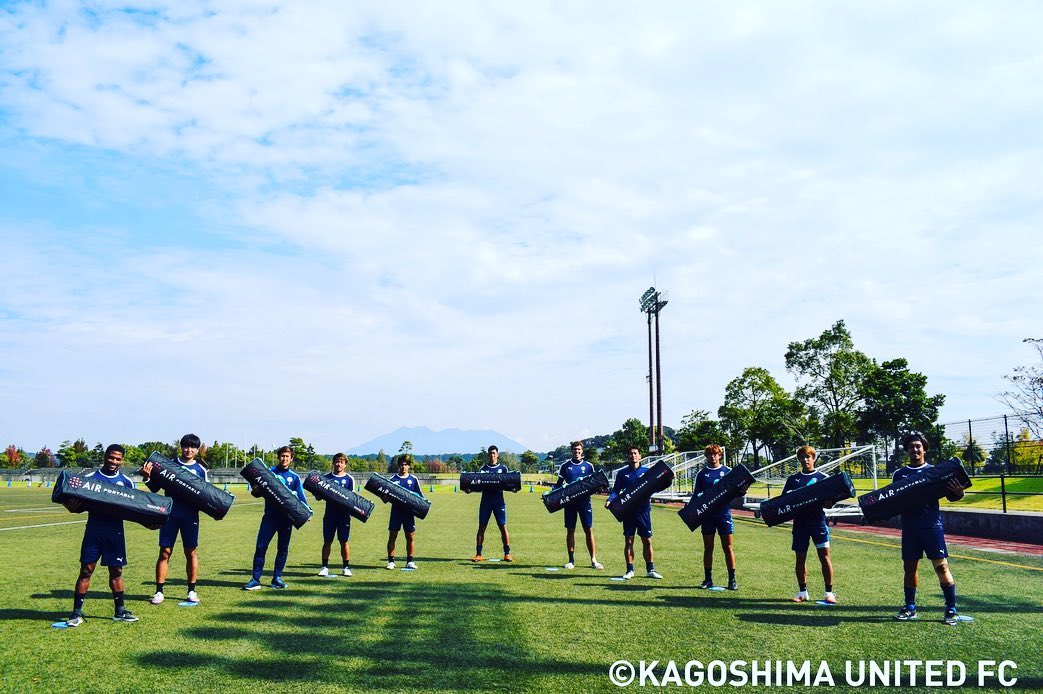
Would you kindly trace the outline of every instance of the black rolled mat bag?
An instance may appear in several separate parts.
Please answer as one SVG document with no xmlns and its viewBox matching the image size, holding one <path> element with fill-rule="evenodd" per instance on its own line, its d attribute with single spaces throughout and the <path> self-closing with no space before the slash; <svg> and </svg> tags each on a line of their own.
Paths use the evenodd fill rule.
<svg viewBox="0 0 1043 694">
<path fill-rule="evenodd" d="M 790 520 L 806 512 L 821 509 L 826 506 L 855 496 L 855 488 L 848 474 L 842 471 L 838 474 L 833 475 L 824 480 L 791 491 L 778 497 L 764 501 L 760 506 L 760 515 L 769 528 Z"/>
<path fill-rule="evenodd" d="M 138 523 L 152 530 L 161 528 L 173 509 L 174 500 L 147 491 L 119 486 L 91 478 L 94 470 L 86 469 L 78 472 L 62 471 L 58 476 L 51 495 L 52 502 L 64 505 L 70 501 L 79 502 L 81 508 L 79 512 L 88 511 Z"/>
<path fill-rule="evenodd" d="M 304 479 L 303 486 L 317 498 L 345 510 L 353 517 L 364 523 L 371 517 L 375 504 L 354 492 L 330 481 L 317 471 L 311 471 Z"/>
<path fill-rule="evenodd" d="M 687 503 L 679 512 L 680 517 L 691 531 L 695 531 L 705 518 L 713 517 L 727 508 L 734 499 L 745 494 L 749 487 L 754 481 L 753 476 L 743 464 L 738 464 L 709 489 L 692 496 Z"/>
<path fill-rule="evenodd" d="M 635 486 L 626 492 L 617 496 L 607 507 L 617 520 L 621 522 L 632 510 L 650 499 L 652 495 L 669 487 L 675 477 L 672 468 L 662 461 L 658 461 L 644 473 Z"/>
<path fill-rule="evenodd" d="M 608 487 L 607 477 L 603 470 L 598 470 L 591 475 L 579 479 L 543 494 L 542 500 L 549 513 L 555 513 L 570 504 L 574 504 L 584 500 L 596 492 Z"/>
<path fill-rule="evenodd" d="M 240 473 L 251 485 L 255 489 L 259 490 L 261 495 L 280 509 L 298 530 L 311 518 L 313 510 L 305 503 L 276 475 L 257 457 L 241 469 Z"/>
<path fill-rule="evenodd" d="M 377 473 L 372 473 L 364 486 L 365 490 L 369 491 L 386 503 L 397 504 L 420 519 L 426 518 L 431 506 L 431 501 L 394 483 L 389 479 Z"/>
<path fill-rule="evenodd" d="M 480 472 L 461 472 L 459 481 L 461 490 L 465 492 L 471 492 L 491 490 L 499 490 L 517 493 L 521 488 L 521 473 L 517 471 L 504 473 Z"/>
<path fill-rule="evenodd" d="M 955 457 L 919 474 L 910 476 L 859 497 L 858 502 L 866 521 L 881 521 L 940 499 L 948 493 L 946 486 L 949 480 L 957 480 L 963 489 L 971 487 L 971 481 L 959 459 Z"/>
<path fill-rule="evenodd" d="M 216 520 L 220 520 L 227 514 L 234 500 L 234 496 L 186 470 L 179 464 L 166 458 L 157 452 L 153 452 L 146 462 L 152 463 L 153 468 L 148 485 L 151 490 L 163 489 L 178 505 L 185 504 L 202 512 Z"/>
</svg>

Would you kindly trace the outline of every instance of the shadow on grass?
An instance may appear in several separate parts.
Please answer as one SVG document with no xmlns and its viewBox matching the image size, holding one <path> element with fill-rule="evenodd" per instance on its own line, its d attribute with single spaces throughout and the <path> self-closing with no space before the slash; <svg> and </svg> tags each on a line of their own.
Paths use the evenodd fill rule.
<svg viewBox="0 0 1043 694">
<path fill-rule="evenodd" d="M 825 614 L 795 614 L 787 615 L 760 613 L 740 613 L 735 615 L 736 619 L 742 622 L 783 626 L 820 627 L 832 627 L 840 625 L 844 620 L 837 616 Z"/>
<path fill-rule="evenodd" d="M 51 609 L 46 611 L 11 608 L 9 609 L 0 609 L 0 621 L 13 620 L 27 620 L 40 621 L 44 620 L 53 621 L 61 616 Z M 69 606 L 69 612 L 71 612 L 71 603 Z"/>
<path fill-rule="evenodd" d="M 280 594 L 272 592 L 241 603 L 242 609 L 214 615 L 212 624 L 182 629 L 181 634 L 190 638 L 247 645 L 247 658 L 198 653 L 172 660 L 165 651 L 158 650 L 137 655 L 139 665 L 176 671 L 217 670 L 246 680 L 284 682 L 300 685 L 335 682 L 340 687 L 380 690 L 453 689 L 503 689 L 505 672 L 509 672 L 511 689 L 537 688 L 543 676 L 603 676 L 605 664 L 584 662 L 567 653 L 560 658 L 534 655 L 508 613 L 508 604 L 518 598 L 496 586 L 425 585 L 422 591 L 406 585 L 356 581 L 351 590 L 336 594 L 304 588 Z"/>
</svg>

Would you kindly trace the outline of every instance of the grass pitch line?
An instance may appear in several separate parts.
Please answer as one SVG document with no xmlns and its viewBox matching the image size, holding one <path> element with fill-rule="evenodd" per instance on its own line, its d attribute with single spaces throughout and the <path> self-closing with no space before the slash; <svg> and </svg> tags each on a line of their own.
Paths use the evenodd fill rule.
<svg viewBox="0 0 1043 694">
<path fill-rule="evenodd" d="M 992 564 L 1035 571 L 1043 571 L 1043 568 L 1024 565 L 1015 563 L 957 554 L 950 553 L 949 556 L 955 558 Z M 900 549 L 900 545 L 843 536 L 842 539 L 846 541 Z"/>
<path fill-rule="evenodd" d="M 20 526 L 5 528 L 0 528 L 0 532 L 4 531 L 8 531 L 26 529 L 55 526 L 59 526 L 73 524 L 86 524 L 86 519 L 83 520 L 50 523 L 24 526 Z"/>
<path fill-rule="evenodd" d="M 14 509 L 5 509 L 5 512 L 11 513 L 28 512 L 32 512 L 53 511 L 55 507 L 51 506 L 51 507 L 26 508 Z"/>
</svg>

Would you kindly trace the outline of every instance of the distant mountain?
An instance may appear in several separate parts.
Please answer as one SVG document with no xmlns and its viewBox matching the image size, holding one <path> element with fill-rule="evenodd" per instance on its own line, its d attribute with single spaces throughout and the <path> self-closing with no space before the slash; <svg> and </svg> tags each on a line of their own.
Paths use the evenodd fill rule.
<svg viewBox="0 0 1043 694">
<path fill-rule="evenodd" d="M 474 430 L 450 429 L 434 431 L 427 427 L 404 427 L 380 436 L 345 451 L 350 455 L 376 454 L 382 449 L 389 455 L 397 453 L 404 441 L 410 441 L 413 445 L 413 453 L 421 455 L 465 453 L 476 453 L 479 449 L 494 445 L 504 452 L 508 451 L 519 454 L 527 450 L 525 446 L 497 432 L 490 430 Z"/>
</svg>

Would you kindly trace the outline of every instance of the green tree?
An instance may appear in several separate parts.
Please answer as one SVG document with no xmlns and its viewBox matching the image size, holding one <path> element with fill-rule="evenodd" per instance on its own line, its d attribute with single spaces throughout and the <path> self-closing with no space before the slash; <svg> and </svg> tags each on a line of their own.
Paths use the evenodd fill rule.
<svg viewBox="0 0 1043 694">
<path fill-rule="evenodd" d="M 305 471 L 319 468 L 324 470 L 329 461 L 322 456 L 318 455 L 312 445 L 306 442 L 300 437 L 291 437 L 288 444 L 294 453 L 294 467 L 300 470 Z M 252 456 L 259 456 L 260 452 L 255 443 L 253 450 L 250 452 Z"/>
<path fill-rule="evenodd" d="M 862 403 L 861 383 L 872 362 L 865 354 L 854 349 L 853 340 L 842 319 L 818 337 L 799 342 L 790 342 L 785 357 L 786 369 L 794 376 L 798 386 L 795 396 L 797 400 L 820 412 L 828 444 L 837 447 L 844 445 L 857 435 L 856 418 Z"/>
<path fill-rule="evenodd" d="M 489 456 L 487 450 L 484 448 L 480 448 L 478 453 L 467 463 L 466 468 L 469 471 L 476 471 L 485 465 L 486 465 L 489 460 Z"/>
<path fill-rule="evenodd" d="M 976 474 L 978 466 L 986 460 L 986 452 L 975 438 L 966 437 L 965 444 L 960 453 L 960 456 L 969 470 L 970 475 Z"/>
<path fill-rule="evenodd" d="M 538 455 L 531 450 L 525 450 L 520 457 L 520 464 L 522 472 L 534 472 L 538 470 L 540 460 Z"/>
<path fill-rule="evenodd" d="M 81 438 L 71 442 L 67 440 L 62 442 L 56 454 L 61 466 L 73 468 L 84 467 L 90 466 L 90 451 L 84 439 Z"/>
<path fill-rule="evenodd" d="M 610 462 L 621 461 L 625 458 L 626 452 L 631 446 L 637 446 L 643 456 L 647 455 L 649 447 L 648 434 L 648 428 L 638 418 L 629 418 L 623 422 L 622 426 L 611 435 L 609 442 L 604 451 L 603 457 L 606 463 Z M 593 462 L 590 457 L 590 452 L 585 450 L 585 456 L 589 462 Z"/>
<path fill-rule="evenodd" d="M 730 437 L 749 442 L 753 453 L 753 463 L 755 468 L 760 466 L 760 450 L 789 441 L 790 437 L 787 419 L 792 417 L 797 406 L 789 395 L 766 369 L 759 367 L 747 367 L 741 375 L 728 383 L 725 391 L 724 404 L 717 410 L 721 424 Z"/>
<path fill-rule="evenodd" d="M 447 458 L 445 462 L 448 470 L 457 472 L 465 469 L 466 465 L 463 457 L 458 454 L 452 454 Z"/>
<path fill-rule="evenodd" d="M 945 395 L 928 396 L 926 392 L 927 376 L 909 371 L 907 359 L 899 358 L 878 364 L 872 363 L 867 370 L 860 384 L 863 405 L 857 416 L 857 427 L 864 441 L 878 439 L 894 441 L 893 451 L 899 453 L 901 434 L 909 430 L 928 431 L 936 423 L 940 407 L 944 404 Z"/>
<path fill-rule="evenodd" d="M 720 421 L 710 418 L 710 412 L 705 410 L 693 410 L 682 418 L 681 426 L 676 432 L 676 445 L 679 450 L 686 451 L 701 451 L 708 445 L 712 444 L 725 445 L 729 444 L 729 436 L 722 426 Z M 741 439 L 738 445 L 742 445 Z"/>
</svg>

